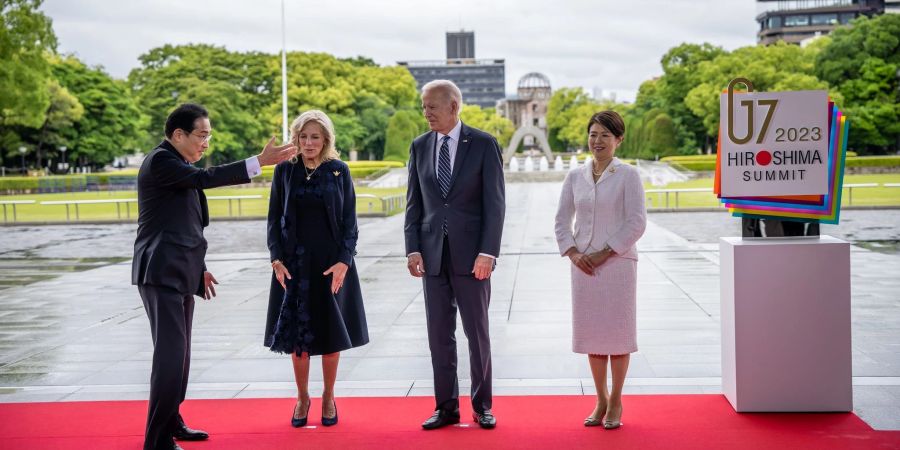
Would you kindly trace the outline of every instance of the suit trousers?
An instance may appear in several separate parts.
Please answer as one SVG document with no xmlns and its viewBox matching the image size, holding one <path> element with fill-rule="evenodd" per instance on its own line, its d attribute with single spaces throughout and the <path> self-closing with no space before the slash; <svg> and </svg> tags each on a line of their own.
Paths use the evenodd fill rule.
<svg viewBox="0 0 900 450">
<path fill-rule="evenodd" d="M 453 274 L 450 247 L 447 236 L 444 237 L 440 273 L 436 276 L 424 276 L 424 290 L 427 330 L 433 370 L 436 408 L 455 412 L 459 407 L 459 397 L 457 366 L 457 350 L 455 337 L 457 308 L 460 314 L 465 335 L 469 344 L 472 407 L 475 412 L 482 413 L 491 409 L 492 401 L 492 375 L 488 312 L 491 290 L 490 279 L 478 280 L 471 273 L 463 275 Z"/>
<path fill-rule="evenodd" d="M 194 305 L 193 295 L 183 294 L 174 289 L 162 286 L 140 285 L 138 287 L 150 324 L 154 347 L 150 387 L 149 407 L 145 435 L 144 450 L 172 447 L 172 432 L 180 420 L 179 407 L 185 398 L 189 375 L 191 346 L 191 334 Z"/>
</svg>

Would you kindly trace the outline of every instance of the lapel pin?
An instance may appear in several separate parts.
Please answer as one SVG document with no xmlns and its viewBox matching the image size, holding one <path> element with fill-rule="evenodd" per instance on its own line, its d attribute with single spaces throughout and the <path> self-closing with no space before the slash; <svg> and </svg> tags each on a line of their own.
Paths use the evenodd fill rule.
<svg viewBox="0 0 900 450">
<path fill-rule="evenodd" d="M 616 171 L 617 170 L 613 167 L 611 168 L 610 168 L 609 172 L 611 173 L 615 173 Z"/>
<path fill-rule="evenodd" d="M 340 172 L 339 171 L 335 171 L 333 172 L 334 176 L 339 176 Z"/>
<path fill-rule="evenodd" d="M 464 140 L 461 142 L 466 143 L 468 142 L 468 140 Z"/>
</svg>

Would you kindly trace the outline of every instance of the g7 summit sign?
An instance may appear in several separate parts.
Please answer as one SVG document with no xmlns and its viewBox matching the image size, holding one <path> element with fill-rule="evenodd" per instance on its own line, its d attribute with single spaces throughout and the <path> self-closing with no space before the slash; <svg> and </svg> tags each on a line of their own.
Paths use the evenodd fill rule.
<svg viewBox="0 0 900 450">
<path fill-rule="evenodd" d="M 744 197 L 806 195 L 825 195 L 828 191 L 828 156 L 829 134 L 827 91 L 751 92 L 733 92 L 733 83 L 720 99 L 720 144 L 721 197 Z"/>
</svg>

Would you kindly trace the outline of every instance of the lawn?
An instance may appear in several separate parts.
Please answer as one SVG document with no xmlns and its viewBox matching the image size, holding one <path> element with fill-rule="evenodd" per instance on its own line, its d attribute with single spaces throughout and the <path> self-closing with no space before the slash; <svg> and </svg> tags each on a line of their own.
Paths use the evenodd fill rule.
<svg viewBox="0 0 900 450">
<path fill-rule="evenodd" d="M 36 204 L 16 206 L 16 221 L 39 222 L 66 222 L 66 205 L 41 205 L 40 202 L 53 201 L 135 199 L 137 195 L 135 191 L 111 191 L 109 192 L 88 192 L 0 196 L 0 201 L 17 200 L 35 200 Z M 210 215 L 216 217 L 240 216 L 245 217 L 265 217 L 268 210 L 268 197 L 270 192 L 268 188 L 218 188 L 205 191 L 209 199 Z M 100 204 L 79 204 L 77 213 L 79 220 L 90 220 L 94 221 L 136 218 L 137 203 L 121 203 L 118 207 L 114 202 Z M 358 214 L 381 214 L 383 208 L 381 198 L 405 194 L 405 188 L 386 188 L 380 189 L 360 187 L 356 189 Z M 211 198 L 226 196 L 262 196 L 258 199 L 220 200 Z M 13 221 L 12 205 L 6 205 L 6 221 Z M 74 221 L 76 217 L 75 205 L 69 205 L 69 219 Z M 398 203 L 389 213 L 393 214 L 402 211 L 402 204 Z M 368 194 L 379 198 L 368 198 Z"/>
<path fill-rule="evenodd" d="M 852 206 L 900 206 L 900 187 L 883 187 L 883 183 L 900 183 L 900 174 L 867 174 L 865 175 L 845 175 L 844 180 L 844 188 L 842 198 L 842 206 L 850 205 L 848 184 L 878 183 L 879 187 L 853 188 Z M 703 207 L 714 207 L 719 206 L 718 200 L 712 192 L 683 192 L 678 194 L 678 207 L 684 208 Z M 697 188 L 712 188 L 713 178 L 704 178 L 676 183 L 671 183 L 662 187 L 657 186 L 645 185 L 645 189 L 674 189 Z M 666 193 L 647 193 L 647 208 L 666 207 Z M 675 193 L 669 193 L 669 207 L 675 207 Z"/>
</svg>

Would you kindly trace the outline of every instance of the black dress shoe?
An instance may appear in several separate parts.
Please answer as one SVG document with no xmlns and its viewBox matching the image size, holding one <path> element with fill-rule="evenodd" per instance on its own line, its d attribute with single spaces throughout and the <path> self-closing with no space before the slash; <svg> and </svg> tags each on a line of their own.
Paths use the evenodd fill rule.
<svg viewBox="0 0 900 450">
<path fill-rule="evenodd" d="M 307 425 L 308 420 L 308 416 L 309 410 L 311 406 L 311 401 L 307 406 L 305 415 L 301 418 L 294 418 L 301 403 L 299 401 L 294 410 L 292 414 L 291 423 L 292 427 L 297 428 L 303 427 Z"/>
<path fill-rule="evenodd" d="M 440 428 L 448 425 L 457 424 L 460 422 L 460 414 L 458 409 L 454 411 L 449 411 L 440 409 L 435 411 L 433 415 L 422 424 L 422 428 L 426 430 L 431 430 Z"/>
<path fill-rule="evenodd" d="M 493 429 L 496 425 L 496 419 L 490 410 L 483 413 L 473 413 L 473 418 L 476 423 L 478 423 L 481 428 L 486 429 Z"/>
<path fill-rule="evenodd" d="M 334 417 L 326 417 L 324 414 L 324 404 L 323 407 L 323 413 L 321 421 L 322 425 L 326 427 L 332 426 L 338 424 L 338 413 L 336 403 L 332 401 L 334 408 Z"/>
<path fill-rule="evenodd" d="M 199 441 L 208 439 L 209 435 L 206 431 L 192 429 L 188 427 L 182 422 L 176 428 L 173 433 L 173 438 L 177 440 L 186 441 Z M 176 445 L 177 448 L 181 448 L 179 447 Z"/>
</svg>

